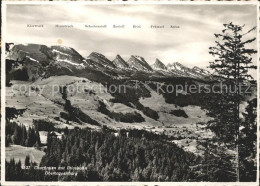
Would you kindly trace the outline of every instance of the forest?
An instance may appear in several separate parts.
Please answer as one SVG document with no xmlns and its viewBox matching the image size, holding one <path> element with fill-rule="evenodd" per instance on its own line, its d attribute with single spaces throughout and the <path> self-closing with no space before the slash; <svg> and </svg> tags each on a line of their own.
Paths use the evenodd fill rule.
<svg viewBox="0 0 260 186">
<path fill-rule="evenodd" d="M 196 175 L 192 172 L 190 167 L 196 165 L 199 159 L 192 153 L 186 152 L 173 143 L 166 141 L 163 137 L 159 138 L 155 138 L 154 134 L 148 132 L 136 130 L 125 131 L 119 132 L 116 137 L 115 132 L 105 128 L 100 131 L 94 131 L 90 129 L 78 129 L 68 130 L 68 133 L 63 135 L 61 140 L 54 136 L 48 134 L 46 155 L 42 159 L 40 166 L 52 166 L 56 167 L 65 166 L 83 166 L 89 168 L 85 171 L 79 171 L 76 177 L 62 176 L 44 176 L 44 172 L 38 171 L 32 169 L 26 170 L 21 169 L 21 162 L 16 163 L 12 160 L 6 163 L 6 170 L 7 180 L 14 178 L 18 180 L 54 180 L 89 181 L 173 181 L 196 180 Z M 34 163 L 27 160 L 27 164 L 35 165 Z M 20 171 L 12 171 L 18 169 Z"/>
</svg>

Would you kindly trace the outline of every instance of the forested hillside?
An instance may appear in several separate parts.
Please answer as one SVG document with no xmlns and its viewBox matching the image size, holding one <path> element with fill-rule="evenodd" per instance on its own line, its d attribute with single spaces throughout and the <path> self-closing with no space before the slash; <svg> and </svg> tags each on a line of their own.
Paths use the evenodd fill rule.
<svg viewBox="0 0 260 186">
<path fill-rule="evenodd" d="M 68 166 L 73 167 L 87 167 L 87 170 L 77 172 L 77 176 L 70 177 L 68 176 L 45 176 L 41 171 L 37 171 L 32 168 L 28 170 L 24 170 L 20 169 L 21 163 L 15 163 L 14 161 L 6 162 L 6 171 L 7 179 L 15 178 L 18 180 L 25 180 L 29 179 L 38 180 L 59 180 L 90 181 L 173 181 L 196 180 L 196 173 L 192 172 L 190 167 L 198 163 L 199 158 L 192 153 L 186 152 L 173 143 L 166 141 L 165 137 L 148 132 L 138 130 L 122 131 L 118 133 L 105 128 L 100 131 L 95 131 L 88 129 L 79 129 L 67 130 L 61 140 L 49 133 L 46 154 L 42 159 L 40 166 L 55 167 L 64 167 Z M 18 169 L 21 171 L 13 171 Z M 28 159 L 26 163 L 28 165 Z"/>
</svg>

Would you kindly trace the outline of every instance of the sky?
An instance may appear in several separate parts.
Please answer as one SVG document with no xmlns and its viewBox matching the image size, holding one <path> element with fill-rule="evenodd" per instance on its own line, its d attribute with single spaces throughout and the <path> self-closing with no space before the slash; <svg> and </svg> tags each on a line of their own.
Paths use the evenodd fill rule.
<svg viewBox="0 0 260 186">
<path fill-rule="evenodd" d="M 251 5 L 128 5 L 75 5 L 66 6 L 62 5 L 7 5 L 6 15 L 7 23 L 7 30 L 6 41 L 17 43 L 34 43 L 48 45 L 58 45 L 57 40 L 62 39 L 62 45 L 71 47 L 78 51 L 83 57 L 87 57 L 93 51 L 101 53 L 112 61 L 118 53 L 127 61 L 131 55 L 138 55 L 144 57 L 149 64 L 153 64 L 158 57 L 164 64 L 175 62 L 179 62 L 188 67 L 198 66 L 205 69 L 213 59 L 209 52 L 209 46 L 215 46 L 215 40 L 214 33 L 220 33 L 223 28 L 223 24 L 231 22 L 235 24 L 244 25 L 245 32 L 253 27 L 257 25 L 257 10 L 255 6 Z M 125 24 L 128 29 L 88 29 L 84 28 L 84 24 Z M 173 29 L 151 29 L 149 25 L 161 25 L 163 24 L 167 26 L 172 25 L 180 27 Z M 55 28 L 54 24 L 74 24 L 74 28 Z M 44 28 L 26 28 L 27 24 L 44 24 Z M 130 28 L 132 24 L 142 25 L 142 29 L 134 29 Z M 257 32 L 253 31 L 249 37 L 255 37 Z M 249 47 L 257 49 L 256 42 Z M 256 63 L 256 56 L 253 61 Z"/>
</svg>

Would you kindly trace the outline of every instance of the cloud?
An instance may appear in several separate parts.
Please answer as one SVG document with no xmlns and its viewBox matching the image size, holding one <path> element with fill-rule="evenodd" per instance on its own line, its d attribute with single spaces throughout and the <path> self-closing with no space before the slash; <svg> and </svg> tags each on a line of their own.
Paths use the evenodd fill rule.
<svg viewBox="0 0 260 186">
<path fill-rule="evenodd" d="M 143 56 L 151 65 L 157 57 L 166 64 L 170 62 L 178 61 L 189 66 L 195 66 L 206 67 L 212 59 L 208 52 L 208 47 L 214 45 L 214 33 L 219 33 L 223 28 L 224 23 L 232 22 L 236 24 L 245 25 L 246 30 L 251 28 L 257 25 L 257 10 L 255 6 L 251 5 L 147 5 L 78 5 L 74 4 L 69 6 L 59 5 L 7 5 L 7 40 L 11 42 L 20 43 L 36 43 L 48 45 L 52 45 L 57 44 L 57 39 L 62 38 L 63 44 L 74 48 L 86 57 L 93 51 L 100 52 L 112 60 L 119 53 L 126 61 L 133 54 Z M 88 29 L 84 28 L 84 24 L 106 24 L 110 27 L 106 29 Z M 180 28 L 172 29 L 168 28 L 162 29 L 150 29 L 152 24 L 169 26 L 168 25 L 180 26 Z M 73 24 L 74 28 L 69 29 L 55 28 L 54 24 Z M 28 24 L 44 24 L 45 29 L 34 29 L 25 27 Z M 112 24 L 125 24 L 127 29 L 111 29 Z M 142 26 L 141 30 L 131 28 L 133 24 Z M 249 46 L 256 49 L 256 43 Z M 256 32 L 252 32 L 251 37 L 256 36 Z M 254 58 L 255 63 L 258 61 Z"/>
</svg>

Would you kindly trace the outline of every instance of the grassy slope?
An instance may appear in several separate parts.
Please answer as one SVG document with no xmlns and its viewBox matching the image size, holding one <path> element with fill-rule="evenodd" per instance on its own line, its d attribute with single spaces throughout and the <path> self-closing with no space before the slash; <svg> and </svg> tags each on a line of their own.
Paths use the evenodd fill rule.
<svg viewBox="0 0 260 186">
<path fill-rule="evenodd" d="M 52 86 L 55 85 L 59 86 L 66 85 L 76 85 L 80 88 L 81 92 L 76 94 L 68 94 L 68 100 L 70 100 L 72 105 L 79 108 L 93 119 L 100 122 L 102 124 L 108 125 L 112 127 L 116 127 L 125 128 L 129 127 L 134 128 L 141 128 L 147 126 L 159 126 L 163 124 L 150 118 L 146 116 L 140 111 L 136 109 L 132 108 L 121 103 L 115 103 L 108 101 L 114 97 L 110 93 L 106 92 L 105 87 L 99 83 L 91 81 L 85 78 L 74 77 L 70 76 L 54 76 L 42 80 L 38 80 L 32 84 L 27 82 L 19 81 L 13 81 L 12 83 L 17 86 L 22 84 L 39 86 L 44 87 L 42 94 L 35 94 L 32 96 L 28 96 L 28 92 L 22 93 L 18 92 L 12 93 L 12 87 L 7 87 L 7 98 L 6 96 L 7 103 L 7 107 L 23 108 L 27 109 L 22 116 L 20 116 L 15 120 L 28 126 L 31 125 L 33 119 L 46 119 L 53 122 L 57 123 L 57 126 L 63 127 L 68 126 L 80 126 L 74 122 L 70 122 L 70 125 L 67 125 L 65 120 L 57 121 L 53 118 L 59 116 L 60 112 L 64 112 L 64 106 L 63 108 L 64 101 L 61 94 L 59 92 L 53 96 L 52 93 Z M 99 103 L 97 102 L 100 100 L 106 104 L 108 109 L 112 112 L 123 113 L 131 113 L 136 112 L 142 115 L 143 118 L 145 118 L 145 122 L 139 123 L 137 125 L 130 123 L 125 123 L 113 120 L 104 114 L 98 112 Z M 95 94 L 91 94 L 81 91 L 85 89 L 91 90 Z M 90 127 L 92 126 L 87 124 L 83 125 Z"/>
<path fill-rule="evenodd" d="M 6 147 L 6 160 L 9 161 L 10 161 L 11 158 L 14 158 L 16 162 L 21 161 L 22 165 L 24 165 L 24 162 L 27 155 L 31 156 L 30 157 L 30 160 L 37 163 L 38 164 L 40 163 L 41 159 L 45 154 L 43 151 L 38 150 L 33 147 L 25 147 L 18 145 L 11 145 L 10 147 Z"/>
</svg>

